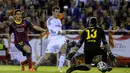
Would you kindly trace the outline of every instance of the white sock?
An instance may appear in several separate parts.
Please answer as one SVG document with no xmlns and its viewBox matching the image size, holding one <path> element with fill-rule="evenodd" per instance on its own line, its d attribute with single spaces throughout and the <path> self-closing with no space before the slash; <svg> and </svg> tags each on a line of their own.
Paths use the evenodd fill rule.
<svg viewBox="0 0 130 73">
<path fill-rule="evenodd" d="M 58 68 L 62 68 L 65 60 L 65 54 L 60 56 Z"/>
</svg>

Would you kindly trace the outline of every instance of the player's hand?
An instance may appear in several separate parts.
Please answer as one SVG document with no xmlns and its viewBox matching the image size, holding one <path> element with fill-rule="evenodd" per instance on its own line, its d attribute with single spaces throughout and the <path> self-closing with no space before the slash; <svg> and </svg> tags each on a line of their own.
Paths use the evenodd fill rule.
<svg viewBox="0 0 130 73">
<path fill-rule="evenodd" d="M 64 36 L 66 33 L 66 31 L 63 30 L 62 33 Z"/>
<path fill-rule="evenodd" d="M 72 50 L 74 51 L 72 51 L 67 55 L 66 59 L 70 60 L 70 58 L 71 60 L 74 55 L 75 55 L 76 51 Z"/>
<path fill-rule="evenodd" d="M 46 31 L 41 33 L 40 36 L 40 38 L 44 38 L 42 37 L 44 36 L 48 33 L 47 29 Z"/>
<path fill-rule="evenodd" d="M 65 35 L 66 33 L 66 31 L 62 31 L 64 30 L 60 31 L 59 30 L 58 34 Z"/>
<path fill-rule="evenodd" d="M 44 32 L 43 32 L 39 35 L 42 36 L 46 33 Z"/>
</svg>

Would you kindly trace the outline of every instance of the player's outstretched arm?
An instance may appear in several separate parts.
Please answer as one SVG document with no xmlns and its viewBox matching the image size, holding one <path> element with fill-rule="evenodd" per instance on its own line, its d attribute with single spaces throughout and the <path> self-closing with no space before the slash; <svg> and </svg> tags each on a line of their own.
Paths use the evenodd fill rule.
<svg viewBox="0 0 130 73">
<path fill-rule="evenodd" d="M 73 48 L 69 54 L 67 55 L 66 59 L 71 60 L 72 58 L 78 50 L 80 48 L 76 46 L 74 47 Z"/>
<path fill-rule="evenodd" d="M 116 58 L 111 51 L 110 46 L 111 45 L 107 44 L 105 45 L 108 53 L 109 58 L 112 64 L 115 65 L 116 61 L 117 62 Z"/>
<path fill-rule="evenodd" d="M 84 41 L 85 37 L 84 35 L 86 34 L 84 30 L 81 36 L 79 41 L 69 54 L 67 55 L 66 59 L 70 60 L 72 58 L 82 45 Z"/>
<path fill-rule="evenodd" d="M 104 43 L 104 49 L 105 47 L 109 55 L 109 57 L 111 61 L 112 62 L 116 62 L 116 58 L 112 53 L 110 47 L 110 46 L 107 42 L 105 35 L 105 33 L 102 29 L 101 31 L 102 35 L 101 34 L 103 45 Z"/>
<path fill-rule="evenodd" d="M 32 27 L 38 31 L 45 32 L 46 30 L 38 26 L 35 25 Z"/>
</svg>

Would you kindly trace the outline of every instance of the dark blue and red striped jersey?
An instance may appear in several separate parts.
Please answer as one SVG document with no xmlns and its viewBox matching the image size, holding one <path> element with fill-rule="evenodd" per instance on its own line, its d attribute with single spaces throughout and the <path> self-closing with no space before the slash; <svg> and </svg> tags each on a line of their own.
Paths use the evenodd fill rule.
<svg viewBox="0 0 130 73">
<path fill-rule="evenodd" d="M 33 28 L 33 24 L 26 20 L 21 20 L 23 21 L 19 24 L 18 25 L 15 21 L 13 22 L 12 23 L 9 27 L 10 27 L 9 34 L 15 33 L 14 34 L 14 43 L 23 42 L 27 41 L 27 32 L 28 28 Z"/>
</svg>

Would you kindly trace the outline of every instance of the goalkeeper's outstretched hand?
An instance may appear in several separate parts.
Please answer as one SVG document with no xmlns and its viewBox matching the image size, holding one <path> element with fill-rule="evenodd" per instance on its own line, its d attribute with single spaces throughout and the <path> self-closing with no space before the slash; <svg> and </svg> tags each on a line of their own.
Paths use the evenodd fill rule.
<svg viewBox="0 0 130 73">
<path fill-rule="evenodd" d="M 117 58 L 111 53 L 109 53 L 109 57 L 111 61 L 113 61 Z"/>
<path fill-rule="evenodd" d="M 109 57 L 112 63 L 115 65 L 115 64 L 117 61 L 115 56 L 111 53 L 109 53 Z"/>
<path fill-rule="evenodd" d="M 66 59 L 71 60 L 73 56 L 74 56 L 76 52 L 74 51 L 70 52 L 67 56 Z"/>
</svg>

